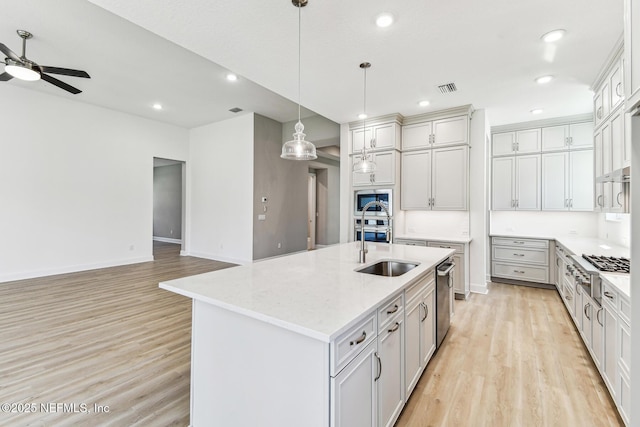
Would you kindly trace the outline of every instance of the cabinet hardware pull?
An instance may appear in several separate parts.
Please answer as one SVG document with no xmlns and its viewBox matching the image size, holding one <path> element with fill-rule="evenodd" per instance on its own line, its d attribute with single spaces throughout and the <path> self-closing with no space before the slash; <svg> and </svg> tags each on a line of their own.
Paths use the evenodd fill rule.
<svg viewBox="0 0 640 427">
<path fill-rule="evenodd" d="M 579 293 L 579 288 L 577 283 L 575 283 L 575 292 L 577 295 L 581 295 L 580 291 Z"/>
<path fill-rule="evenodd" d="M 569 208 L 572 208 L 573 206 L 573 199 L 571 199 L 573 198 L 569 199 Z"/>
<path fill-rule="evenodd" d="M 525 242 L 523 241 L 513 241 L 514 244 L 525 244 Z"/>
<path fill-rule="evenodd" d="M 559 267 L 560 267 L 560 258 L 558 258 L 560 257 L 556 258 L 556 266 Z"/>
<path fill-rule="evenodd" d="M 601 320 L 600 319 L 600 314 L 603 310 L 603 308 L 601 308 L 597 311 L 596 315 L 596 319 L 600 326 L 604 326 Z"/>
<path fill-rule="evenodd" d="M 360 337 L 356 340 L 355 341 L 351 341 L 350 344 L 351 346 L 361 344 L 366 338 L 366 331 L 363 331 L 361 337 Z"/>
<path fill-rule="evenodd" d="M 424 308 L 425 312 L 425 316 L 421 319 L 421 322 L 423 322 L 427 319 L 428 315 L 428 306 L 426 304 L 422 303 L 419 304 Z"/>
<path fill-rule="evenodd" d="M 522 254 L 514 253 L 513 255 L 516 256 L 523 257 L 526 255 Z"/>
<path fill-rule="evenodd" d="M 380 358 L 378 352 L 375 352 L 374 354 L 377 359 L 378 365 L 378 373 L 374 380 L 375 381 L 376 381 L 380 378 L 382 371 L 382 363 Z"/>
<path fill-rule="evenodd" d="M 569 295 L 567 295 L 566 298 L 569 302 L 570 301 L 572 300 L 572 297 Z"/>
<path fill-rule="evenodd" d="M 525 274 L 525 271 L 514 270 L 514 273 Z"/>
<path fill-rule="evenodd" d="M 568 207 L 568 199 L 565 199 L 564 206 L 565 208 Z"/>
<path fill-rule="evenodd" d="M 397 322 L 396 322 L 393 328 L 389 329 L 388 332 L 391 333 L 392 333 L 398 330 L 400 326 L 401 325 Z"/>
<path fill-rule="evenodd" d="M 609 298 L 610 299 L 614 299 L 614 295 L 611 293 L 607 291 L 604 292 L 605 297 Z"/>
<path fill-rule="evenodd" d="M 587 303 L 585 306 L 583 311 L 588 320 L 592 320 L 591 319 L 587 312 L 588 308 L 590 308 L 590 303 Z"/>
<path fill-rule="evenodd" d="M 597 110 L 596 116 L 597 114 L 598 119 L 602 119 L 602 107 L 599 107 Z"/>
<path fill-rule="evenodd" d="M 569 145 L 573 145 L 573 137 L 569 137 Z"/>
<path fill-rule="evenodd" d="M 397 312 L 399 308 L 397 304 L 394 304 L 394 308 L 390 310 L 387 311 L 387 314 L 392 314 Z"/>
<path fill-rule="evenodd" d="M 603 205 L 601 201 L 603 199 L 603 195 L 599 195 L 597 198 L 597 204 L 599 207 L 603 207 Z"/>
<path fill-rule="evenodd" d="M 624 193 L 620 192 L 619 192 L 616 197 L 616 201 L 619 206 L 621 207 L 622 205 L 620 201 L 620 196 Z"/>
<path fill-rule="evenodd" d="M 620 89 L 622 85 L 622 82 L 618 82 L 617 86 L 616 84 L 615 92 L 618 97 L 622 97 L 623 96 Z"/>
</svg>

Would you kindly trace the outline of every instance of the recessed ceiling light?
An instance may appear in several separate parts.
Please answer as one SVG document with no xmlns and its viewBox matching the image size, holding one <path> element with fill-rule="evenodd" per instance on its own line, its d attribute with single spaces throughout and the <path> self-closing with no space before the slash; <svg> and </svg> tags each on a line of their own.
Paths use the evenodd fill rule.
<svg viewBox="0 0 640 427">
<path fill-rule="evenodd" d="M 388 13 L 383 13 L 379 15 L 378 15 L 376 19 L 376 25 L 381 28 L 385 28 L 388 27 L 393 24 L 394 20 L 394 18 L 392 14 Z"/>
<path fill-rule="evenodd" d="M 153 106 L 154 110 L 162 110 L 162 108 L 163 108 L 161 104 L 157 103 L 153 104 Z"/>
<path fill-rule="evenodd" d="M 419 101 L 418 104 L 421 107 L 425 107 L 431 104 L 430 103 L 428 100 L 421 100 L 423 101 Z"/>
<path fill-rule="evenodd" d="M 547 76 L 542 76 L 535 79 L 536 83 L 540 84 L 544 84 L 549 83 L 552 79 L 553 81 L 553 76 L 549 75 L 545 75 Z"/>
<path fill-rule="evenodd" d="M 531 114 L 538 115 L 536 114 L 540 114 L 544 111 L 541 109 L 533 109 L 529 112 L 531 112 Z"/>
<path fill-rule="evenodd" d="M 541 37 L 543 41 L 547 43 L 551 43 L 560 40 L 565 35 L 566 31 L 566 30 L 562 29 L 558 29 L 549 32 L 545 34 Z"/>
<path fill-rule="evenodd" d="M 229 81 L 237 81 L 238 79 L 237 75 L 233 74 L 234 73 L 229 73 L 228 75 L 227 73 L 226 79 Z"/>
<path fill-rule="evenodd" d="M 360 113 L 358 116 L 359 119 L 364 119 L 368 117 L 367 114 L 363 113 Z"/>
</svg>

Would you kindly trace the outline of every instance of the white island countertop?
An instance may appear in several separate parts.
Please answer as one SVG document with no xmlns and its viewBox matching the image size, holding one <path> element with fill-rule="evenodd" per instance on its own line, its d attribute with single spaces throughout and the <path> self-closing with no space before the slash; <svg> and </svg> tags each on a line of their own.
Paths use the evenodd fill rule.
<svg viewBox="0 0 640 427">
<path fill-rule="evenodd" d="M 376 243 L 368 242 L 367 262 L 363 265 L 357 262 L 360 242 L 353 242 L 307 252 L 295 254 L 160 283 L 161 288 L 278 326 L 326 342 L 331 341 L 386 300 L 419 279 L 428 271 L 453 254 L 453 250 L 447 249 Z M 354 271 L 379 260 L 398 260 L 421 264 L 416 268 L 398 277 L 383 277 Z"/>
</svg>

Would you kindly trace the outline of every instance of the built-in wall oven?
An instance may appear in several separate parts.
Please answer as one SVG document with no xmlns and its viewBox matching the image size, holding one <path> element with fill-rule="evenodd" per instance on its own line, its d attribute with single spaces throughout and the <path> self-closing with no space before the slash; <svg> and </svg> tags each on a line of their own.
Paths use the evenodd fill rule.
<svg viewBox="0 0 640 427">
<path fill-rule="evenodd" d="M 353 224 L 354 234 L 354 240 L 361 240 L 364 232 L 364 240 L 371 242 L 391 242 L 392 228 L 392 219 L 387 217 L 387 214 L 381 206 L 375 205 L 370 206 L 365 213 L 363 222 L 363 209 L 369 202 L 376 201 L 382 203 L 387 209 L 390 215 L 393 215 L 393 190 L 389 189 L 368 189 L 354 192 L 354 204 L 355 208 Z"/>
</svg>

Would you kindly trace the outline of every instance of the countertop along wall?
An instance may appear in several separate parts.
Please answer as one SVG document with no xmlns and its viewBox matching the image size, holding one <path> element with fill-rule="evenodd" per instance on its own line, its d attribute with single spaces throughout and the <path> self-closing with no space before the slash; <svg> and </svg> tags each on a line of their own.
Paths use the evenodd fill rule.
<svg viewBox="0 0 640 427">
<path fill-rule="evenodd" d="M 0 282 L 152 260 L 153 157 L 186 160 L 188 155 L 188 130 L 80 102 L 71 96 L 53 96 L 3 83 L 1 89 L 0 115 L 6 131 L 0 139 L 0 237 Z"/>
</svg>

